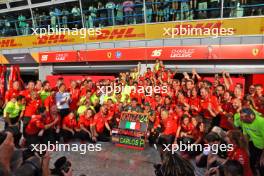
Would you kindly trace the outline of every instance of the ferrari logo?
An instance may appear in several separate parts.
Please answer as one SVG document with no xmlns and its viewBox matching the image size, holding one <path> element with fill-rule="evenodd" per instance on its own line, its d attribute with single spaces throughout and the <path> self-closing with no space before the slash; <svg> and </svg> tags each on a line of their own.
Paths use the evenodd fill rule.
<svg viewBox="0 0 264 176">
<path fill-rule="evenodd" d="M 259 49 L 258 48 L 254 48 L 253 50 L 252 48 L 252 53 L 255 57 L 256 56 L 259 54 Z"/>
<path fill-rule="evenodd" d="M 107 53 L 107 58 L 111 59 L 110 58 L 112 57 L 112 53 L 110 52 Z"/>
</svg>

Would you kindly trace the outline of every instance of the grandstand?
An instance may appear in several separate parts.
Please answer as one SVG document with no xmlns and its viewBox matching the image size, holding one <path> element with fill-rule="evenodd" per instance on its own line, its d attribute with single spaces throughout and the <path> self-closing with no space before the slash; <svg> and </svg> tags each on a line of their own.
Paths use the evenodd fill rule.
<svg viewBox="0 0 264 176">
<path fill-rule="evenodd" d="M 143 2 L 142 0 L 128 1 L 110 1 L 104 0 L 100 1 L 68 0 L 65 1 L 55 0 L 50 1 L 46 0 L 2 0 L 0 3 L 0 11 L 1 15 L 0 22 L 0 36 L 7 36 L 28 35 L 33 30 L 30 28 L 47 28 L 48 25 L 63 27 L 77 28 L 86 27 L 102 27 L 118 25 L 148 23 L 172 21 L 187 20 L 209 19 L 226 18 L 260 16 L 264 14 L 263 8 L 264 6 L 264 1 L 248 0 L 228 0 L 224 1 L 216 0 L 164 0 L 160 1 L 152 0 L 147 0 Z"/>
</svg>

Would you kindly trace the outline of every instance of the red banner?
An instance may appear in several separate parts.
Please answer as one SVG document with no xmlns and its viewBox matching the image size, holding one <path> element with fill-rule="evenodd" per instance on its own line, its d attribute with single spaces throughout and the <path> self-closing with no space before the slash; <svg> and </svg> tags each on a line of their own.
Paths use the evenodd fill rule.
<svg viewBox="0 0 264 176">
<path fill-rule="evenodd" d="M 202 60 L 223 59 L 227 60 L 232 59 L 264 59 L 264 52 L 263 45 L 203 45 L 201 46 L 184 46 L 162 47 L 123 48 L 105 49 L 92 50 L 80 51 L 73 51 L 51 52 L 40 53 L 39 55 L 41 63 L 64 62 L 72 62 L 107 61 L 122 61 L 145 60 L 153 60 L 157 59 L 164 60 Z"/>
<path fill-rule="evenodd" d="M 61 63 L 66 62 L 77 62 L 77 51 L 61 51 L 59 52 L 47 52 L 39 53 L 39 62 L 42 63 L 56 63 L 63 62 Z"/>
</svg>

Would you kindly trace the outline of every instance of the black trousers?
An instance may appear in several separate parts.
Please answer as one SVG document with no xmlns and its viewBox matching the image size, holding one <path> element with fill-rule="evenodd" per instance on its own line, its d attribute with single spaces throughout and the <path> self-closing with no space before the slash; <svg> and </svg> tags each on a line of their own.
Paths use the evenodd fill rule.
<svg viewBox="0 0 264 176">
<path fill-rule="evenodd" d="M 57 134 L 55 129 L 54 128 L 50 128 L 50 129 L 45 130 L 43 134 L 42 141 L 41 139 L 42 143 L 47 144 L 48 144 L 49 141 L 51 144 L 55 144 L 57 140 L 58 142 L 59 140 L 59 134 Z"/>
<path fill-rule="evenodd" d="M 161 159 L 163 162 L 164 156 L 164 152 L 165 146 L 163 145 L 166 145 L 173 144 L 175 139 L 175 136 L 171 135 L 162 135 L 160 136 L 159 136 L 157 140 L 158 146 L 158 150 L 160 154 Z"/>
<path fill-rule="evenodd" d="M 204 118 L 203 119 L 203 120 L 205 128 L 205 133 L 209 133 L 211 130 L 213 126 L 213 120 L 212 119 Z"/>
<path fill-rule="evenodd" d="M 19 119 L 19 117 L 14 117 L 16 118 L 9 118 L 11 125 L 13 125 L 17 123 Z M 9 127 L 8 123 L 5 121 L 5 129 L 8 129 Z"/>
<path fill-rule="evenodd" d="M 9 125 L 6 121 L 5 124 L 5 130 L 11 132 L 13 135 L 14 139 L 14 143 L 16 147 L 19 147 L 19 142 L 22 135 L 22 133 L 20 131 L 20 123 L 18 123 L 19 117 L 14 117 L 16 118 L 9 118 L 9 119 L 11 123 L 11 125 L 15 125 L 17 123 L 19 124 L 15 126 L 9 126 Z"/>
<path fill-rule="evenodd" d="M 25 133 L 25 130 L 31 119 L 32 118 L 28 116 L 24 116 L 22 120 L 23 122 L 23 133 Z"/>
<path fill-rule="evenodd" d="M 264 167 L 262 166 L 260 166 L 260 158 L 262 154 L 262 151 L 264 150 L 259 149 L 254 146 L 253 142 L 250 141 L 249 144 L 250 161 L 251 168 L 253 172 L 253 175 L 256 175 L 257 170 L 259 170 L 261 176 L 263 176 L 264 174 Z"/>
<path fill-rule="evenodd" d="M 61 118 L 61 125 L 62 127 L 62 123 L 65 116 L 66 117 L 70 112 L 71 111 L 67 108 L 68 109 L 61 109 L 59 110 L 59 114 Z"/>
<path fill-rule="evenodd" d="M 24 134 L 24 136 L 26 140 L 26 146 L 28 147 L 33 144 L 40 144 L 41 140 L 41 137 L 38 136 L 38 134 Z"/>
<path fill-rule="evenodd" d="M 97 141 L 107 142 L 111 141 L 110 131 L 108 131 L 105 127 L 104 130 L 102 133 L 98 133 L 98 135 L 99 135 L 97 139 L 99 140 Z"/>
<path fill-rule="evenodd" d="M 175 136 L 171 135 L 162 135 L 158 137 L 158 143 L 159 145 L 168 144 L 172 144 L 174 142 Z"/>
<path fill-rule="evenodd" d="M 62 139 L 63 137 L 63 141 L 67 143 L 68 142 L 76 137 L 76 134 L 73 135 L 70 131 L 63 129 L 61 129 L 61 134 L 60 132 Z"/>
<path fill-rule="evenodd" d="M 81 140 L 83 141 L 87 141 L 91 142 L 92 140 L 87 132 L 86 132 L 82 130 L 78 132 L 76 132 L 76 137 Z"/>
<path fill-rule="evenodd" d="M 151 132 L 148 138 L 149 141 L 149 145 L 152 146 L 152 145 L 157 143 L 157 141 L 159 134 L 158 132 Z"/>
</svg>

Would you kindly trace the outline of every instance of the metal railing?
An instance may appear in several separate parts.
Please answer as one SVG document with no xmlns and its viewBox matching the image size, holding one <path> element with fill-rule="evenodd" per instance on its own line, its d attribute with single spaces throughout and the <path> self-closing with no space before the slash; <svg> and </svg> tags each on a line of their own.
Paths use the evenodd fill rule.
<svg viewBox="0 0 264 176">
<path fill-rule="evenodd" d="M 249 16 L 257 16 L 264 15 L 264 4 L 241 4 L 237 2 L 235 3 L 223 3 L 216 1 L 213 3 L 190 3 L 194 1 L 186 0 L 165 0 L 162 2 L 150 2 L 136 3 L 130 6 L 125 6 L 121 3 L 116 4 L 111 8 L 100 8 L 92 6 L 86 8 L 81 5 L 75 9 L 62 9 L 56 8 L 50 11 L 49 14 L 39 13 L 41 14 L 34 13 L 34 8 L 32 15 L 28 18 L 22 14 L 15 18 L 16 17 L 5 16 L 5 14 L 1 14 L 2 18 L 0 18 L 0 37 L 23 35 L 30 35 L 35 28 L 46 28 L 49 26 L 52 28 L 88 28 L 103 27 L 119 25 L 123 25 L 160 22 L 207 19 L 230 18 Z"/>
</svg>

